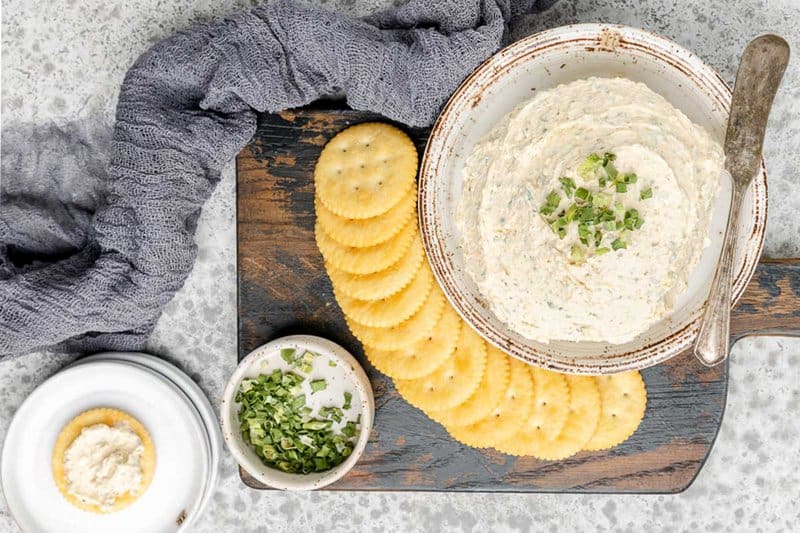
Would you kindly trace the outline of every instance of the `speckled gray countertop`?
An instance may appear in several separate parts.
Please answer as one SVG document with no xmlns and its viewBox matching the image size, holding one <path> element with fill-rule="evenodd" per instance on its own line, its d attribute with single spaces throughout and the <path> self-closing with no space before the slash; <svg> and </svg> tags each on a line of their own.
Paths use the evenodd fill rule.
<svg viewBox="0 0 800 533">
<path fill-rule="evenodd" d="M 224 457 L 220 485 L 197 531 L 494 531 L 793 531 L 800 522 L 800 415 L 800 339 L 763 338 L 743 340 L 733 350 L 727 411 L 716 444 L 703 471 L 687 492 L 672 496 L 516 495 L 421 493 L 330 493 L 292 494 L 255 492 L 242 485 L 231 456 Z M 252 5 L 248 0 L 2 0 L 2 126 L 28 121 L 85 119 L 111 124 L 118 87 L 127 68 L 140 53 L 159 39 L 194 22 L 223 16 Z M 765 150 L 770 182 L 770 210 L 765 253 L 773 257 L 800 257 L 800 157 L 800 3 L 796 0 L 563 0 L 547 14 L 518 21 L 512 27 L 512 37 L 519 38 L 541 29 L 576 22 L 600 21 L 622 23 L 659 32 L 690 48 L 732 82 L 740 51 L 751 37 L 767 31 L 782 34 L 796 50 L 771 116 Z M 216 404 L 235 363 L 235 229 L 233 165 L 229 165 L 217 190 L 204 209 L 197 231 L 198 261 L 184 288 L 168 306 L 147 348 L 185 368 Z M 39 353 L 0 363 L 0 440 L 16 408 L 35 386 L 70 361 L 58 355 Z M 367 14 L 386 0 L 318 2 L 354 14 Z M 0 499 L 0 532 L 17 530 L 4 502 Z"/>
</svg>

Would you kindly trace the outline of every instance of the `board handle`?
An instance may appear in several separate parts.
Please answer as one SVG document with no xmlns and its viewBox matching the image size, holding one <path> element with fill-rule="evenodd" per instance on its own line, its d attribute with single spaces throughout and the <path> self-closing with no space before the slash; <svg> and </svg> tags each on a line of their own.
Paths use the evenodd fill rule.
<svg viewBox="0 0 800 533">
<path fill-rule="evenodd" d="M 758 264 L 754 275 L 738 304 L 731 313 L 731 345 L 743 337 L 758 335 L 800 336 L 800 258 L 790 259 L 764 259 Z"/>
</svg>

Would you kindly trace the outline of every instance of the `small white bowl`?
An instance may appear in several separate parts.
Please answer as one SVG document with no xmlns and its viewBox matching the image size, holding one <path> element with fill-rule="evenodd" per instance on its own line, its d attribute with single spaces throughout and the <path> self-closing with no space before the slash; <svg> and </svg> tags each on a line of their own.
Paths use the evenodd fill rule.
<svg viewBox="0 0 800 533">
<path fill-rule="evenodd" d="M 365 449 L 372 428 L 374 416 L 374 396 L 368 377 L 356 359 L 344 348 L 326 339 L 309 335 L 295 335 L 276 339 L 255 349 L 242 360 L 228 382 L 221 403 L 221 422 L 224 440 L 239 464 L 251 475 L 264 484 L 280 490 L 302 491 L 322 488 L 342 478 L 357 462 Z M 283 472 L 265 465 L 250 446 L 243 441 L 238 416 L 239 404 L 235 402 L 236 393 L 242 380 L 272 371 L 277 368 L 287 370 L 290 366 L 279 356 L 282 348 L 293 348 L 300 351 L 307 350 L 335 360 L 338 366 L 332 367 L 327 364 L 315 364 L 311 379 L 327 379 L 329 388 L 319 393 L 321 399 L 330 394 L 338 394 L 337 402 L 342 400 L 341 385 L 336 380 L 347 379 L 353 394 L 352 406 L 360 405 L 361 411 L 360 433 L 351 455 L 341 464 L 325 472 L 305 474 L 294 474 Z"/>
</svg>

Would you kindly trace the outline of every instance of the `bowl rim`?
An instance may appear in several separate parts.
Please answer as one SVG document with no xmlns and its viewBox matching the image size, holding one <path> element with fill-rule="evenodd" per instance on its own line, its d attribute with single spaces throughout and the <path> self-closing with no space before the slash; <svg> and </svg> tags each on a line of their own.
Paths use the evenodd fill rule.
<svg viewBox="0 0 800 533">
<path fill-rule="evenodd" d="M 456 270 L 451 263 L 452 252 L 440 236 L 436 217 L 432 209 L 438 161 L 449 156 L 454 146 L 441 140 L 452 127 L 449 122 L 466 108 L 477 105 L 474 95 L 466 95 L 487 75 L 501 76 L 529 57 L 540 56 L 560 46 L 581 44 L 591 51 L 612 52 L 618 48 L 634 50 L 652 57 L 657 62 L 676 70 L 710 96 L 725 114 L 729 113 L 732 91 L 718 73 L 695 54 L 671 40 L 643 29 L 618 24 L 584 23 L 561 26 L 542 31 L 521 39 L 498 51 L 467 76 L 448 100 L 432 128 L 420 165 L 418 195 L 418 217 L 423 244 L 432 272 L 448 300 L 465 322 L 491 344 L 524 362 L 564 373 L 595 375 L 642 369 L 663 362 L 684 352 L 690 348 L 699 330 L 701 316 L 694 318 L 681 328 L 640 348 L 611 356 L 586 359 L 565 354 L 553 355 L 509 338 L 507 325 L 497 329 L 482 319 L 481 312 L 462 296 L 452 280 Z M 767 214 L 767 183 L 766 168 L 762 157 L 759 171 L 753 182 L 753 228 L 743 252 L 742 266 L 735 274 L 732 292 L 732 307 L 737 304 L 755 271 L 763 248 Z M 602 40 L 610 32 L 619 36 L 619 42 L 609 49 Z"/>
<path fill-rule="evenodd" d="M 223 440 L 239 465 L 260 482 L 273 488 L 288 491 L 305 491 L 318 489 L 338 481 L 353 468 L 365 451 L 373 425 L 375 411 L 374 394 L 369 380 L 363 368 L 351 353 L 338 344 L 324 338 L 312 335 L 291 335 L 275 339 L 256 348 L 240 361 L 237 367 L 227 382 L 220 405 L 220 421 L 222 429 Z M 246 445 L 242 440 L 240 434 L 240 425 L 232 414 L 235 404 L 235 395 L 239 385 L 247 372 L 263 357 L 277 349 L 288 346 L 299 347 L 329 356 L 351 370 L 347 373 L 361 397 L 362 413 L 360 434 L 353 450 L 344 462 L 327 471 L 309 474 L 290 474 L 272 468 L 259 461 L 254 461 L 243 449 Z"/>
</svg>

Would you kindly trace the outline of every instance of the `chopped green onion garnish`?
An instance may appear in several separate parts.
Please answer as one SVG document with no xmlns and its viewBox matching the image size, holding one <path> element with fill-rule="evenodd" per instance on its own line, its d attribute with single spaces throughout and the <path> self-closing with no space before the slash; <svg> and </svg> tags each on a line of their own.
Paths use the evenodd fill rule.
<svg viewBox="0 0 800 533">
<path fill-rule="evenodd" d="M 575 200 L 578 205 L 582 205 L 587 203 L 591 203 L 592 194 L 584 187 L 576 188 L 574 195 Z"/>
<path fill-rule="evenodd" d="M 350 392 L 346 391 L 344 393 L 344 403 L 342 408 L 345 409 L 350 409 L 351 407 L 352 394 Z"/>
<path fill-rule="evenodd" d="M 602 208 L 606 208 L 610 207 L 612 199 L 610 195 L 600 192 L 599 192 L 594 195 L 594 199 L 593 204 L 595 207 Z"/>
<path fill-rule="evenodd" d="M 573 203 L 565 210 L 564 216 L 568 223 L 569 222 L 573 221 L 578 211 L 578 207 L 577 205 Z"/>
<path fill-rule="evenodd" d="M 568 198 L 572 197 L 573 193 L 576 189 L 576 185 L 573 179 L 568 177 L 562 177 L 558 179 L 560 180 L 561 186 L 565 193 Z"/>
<path fill-rule="evenodd" d="M 593 153 L 584 160 L 578 167 L 577 172 L 579 176 L 588 181 L 593 175 L 593 174 L 603 166 L 603 162 L 599 155 Z"/>
<path fill-rule="evenodd" d="M 638 176 L 632 172 L 620 173 L 612 162 L 616 160 L 616 155 L 606 151 L 602 156 L 592 152 L 578 167 L 577 174 L 586 181 L 598 179 L 600 190 L 593 190 L 585 186 L 577 186 L 574 179 L 566 176 L 558 177 L 561 188 L 568 198 L 572 198 L 574 203 L 570 203 L 565 209 L 559 210 L 561 199 L 557 190 L 553 190 L 548 194 L 540 211 L 552 230 L 560 239 L 564 239 L 568 233 L 567 228 L 573 222 L 577 223 L 577 236 L 579 244 L 573 244 L 570 249 L 570 260 L 574 263 L 582 263 L 591 254 L 601 255 L 613 250 L 625 249 L 630 243 L 630 232 L 643 226 L 644 220 L 640 218 L 638 210 L 634 208 L 626 209 L 623 203 L 616 194 L 628 193 L 629 185 L 638 183 Z M 651 198 L 653 194 L 652 187 L 640 191 L 640 200 Z M 610 246 L 602 244 L 605 239 L 612 242 Z M 610 191 L 603 191 L 607 184 L 611 187 Z"/>
<path fill-rule="evenodd" d="M 616 238 L 612 243 L 611 245 L 613 250 L 617 250 L 627 248 L 627 243 L 620 238 Z"/>
<path fill-rule="evenodd" d="M 616 180 L 618 176 L 618 171 L 614 165 L 609 162 L 604 167 L 604 169 L 608 178 L 613 181 L 617 181 Z"/>
<path fill-rule="evenodd" d="M 281 358 L 289 364 L 291 364 L 294 362 L 295 350 L 291 348 L 285 348 L 280 350 L 280 354 Z"/>
<path fill-rule="evenodd" d="M 321 391 L 326 389 L 327 387 L 327 382 L 323 379 L 317 379 L 319 380 L 314 380 L 310 382 L 310 386 L 312 390 L 312 393 Z"/>
<path fill-rule="evenodd" d="M 579 264 L 585 261 L 585 255 L 584 250 L 580 245 L 574 244 L 571 248 L 570 255 L 570 259 L 575 263 Z"/>
<path fill-rule="evenodd" d="M 342 433 L 348 437 L 354 437 L 356 433 L 356 428 L 354 423 L 352 422 L 347 422 L 343 428 L 342 429 Z"/>
</svg>

